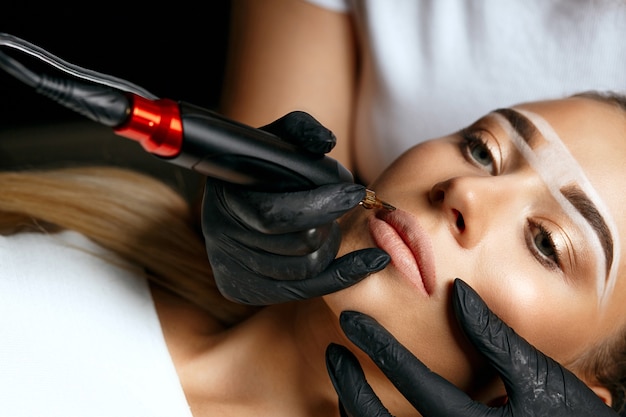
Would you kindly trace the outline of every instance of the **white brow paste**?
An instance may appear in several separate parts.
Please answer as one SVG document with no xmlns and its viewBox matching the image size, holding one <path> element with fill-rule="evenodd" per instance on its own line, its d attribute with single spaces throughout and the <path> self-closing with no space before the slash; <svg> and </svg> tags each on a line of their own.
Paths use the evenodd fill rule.
<svg viewBox="0 0 626 417">
<path fill-rule="evenodd" d="M 497 113 L 492 114 L 495 118 L 506 131 L 521 154 L 542 179 L 555 199 L 588 240 L 597 244 L 587 245 L 592 249 L 597 260 L 596 274 L 598 299 L 600 308 L 604 306 L 609 295 L 613 290 L 617 276 L 620 252 L 618 235 L 615 223 L 606 206 L 588 179 L 580 166 L 549 123 L 539 115 L 524 109 L 514 108 L 532 122 L 543 137 L 546 143 L 533 150 L 519 135 L 508 121 L 501 115 Z M 613 237 L 613 259 L 607 280 L 605 279 L 606 265 L 600 240 L 594 230 L 581 214 L 560 191 L 562 187 L 576 183 L 595 204 L 598 210 L 605 220 Z"/>
</svg>

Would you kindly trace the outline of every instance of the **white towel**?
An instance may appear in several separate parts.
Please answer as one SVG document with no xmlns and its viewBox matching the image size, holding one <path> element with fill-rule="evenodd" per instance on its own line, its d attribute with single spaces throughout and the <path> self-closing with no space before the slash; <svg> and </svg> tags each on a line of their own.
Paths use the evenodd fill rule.
<svg viewBox="0 0 626 417">
<path fill-rule="evenodd" d="M 134 269 L 117 258 L 118 264 L 108 261 L 113 255 L 78 233 L 66 231 L 58 234 L 23 233 L 8 237 L 0 237 L 0 416 L 127 417 L 192 416 L 167 348 L 147 283 Z"/>
</svg>

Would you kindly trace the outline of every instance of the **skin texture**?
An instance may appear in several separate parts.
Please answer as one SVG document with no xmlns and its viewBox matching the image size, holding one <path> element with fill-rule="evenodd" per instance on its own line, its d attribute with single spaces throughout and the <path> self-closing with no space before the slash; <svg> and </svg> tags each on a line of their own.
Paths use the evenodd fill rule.
<svg viewBox="0 0 626 417">
<path fill-rule="evenodd" d="M 501 384 L 461 333 L 452 315 L 451 288 L 455 277 L 460 277 L 479 293 L 490 308 L 530 343 L 565 366 L 624 327 L 623 300 L 626 290 L 620 271 L 615 287 L 600 309 L 592 248 L 556 203 L 542 179 L 516 151 L 504 129 L 491 117 L 474 124 L 471 131 L 480 130 L 495 161 L 496 171 L 492 171 L 484 152 L 464 152 L 462 135 L 456 134 L 420 144 L 401 157 L 372 185 L 380 197 L 398 207 L 395 221 L 369 210 L 355 208 L 340 220 L 344 236 L 339 254 L 379 245 L 393 257 L 389 267 L 342 291 L 319 298 L 267 307 L 245 322 L 229 330 L 218 328 L 211 319 L 155 291 L 157 307 L 179 376 L 195 415 L 284 415 L 338 415 L 336 395 L 326 372 L 324 354 L 329 342 L 348 346 L 357 356 L 372 387 L 394 416 L 416 415 L 413 407 L 402 397 L 369 358 L 348 341 L 338 325 L 338 317 L 343 310 L 358 310 L 375 318 L 427 366 L 473 396 L 487 402 L 498 402 L 505 393 Z M 626 222 L 618 216 L 624 204 L 623 189 L 626 121 L 620 111 L 604 103 L 580 98 L 517 106 L 535 112 L 551 124 L 580 165 L 613 216 L 621 236 L 626 233 Z M 426 290 L 402 272 L 416 267 L 406 260 L 406 241 L 413 236 L 419 249 L 421 275 L 428 276 Z M 560 254 L 560 267 L 551 265 L 550 250 L 542 256 L 533 247 L 541 233 L 535 222 L 549 230 Z M 394 236 L 404 223 L 404 240 Z M 485 150 L 473 145 L 469 150 Z"/>
<path fill-rule="evenodd" d="M 330 155 L 348 168 L 352 168 L 350 153 L 351 130 L 350 121 L 357 74 L 356 51 L 353 29 L 348 16 L 326 10 L 298 0 L 234 0 L 228 59 L 220 113 L 252 126 L 262 126 L 294 110 L 302 110 L 312 115 L 341 139 Z"/>
</svg>

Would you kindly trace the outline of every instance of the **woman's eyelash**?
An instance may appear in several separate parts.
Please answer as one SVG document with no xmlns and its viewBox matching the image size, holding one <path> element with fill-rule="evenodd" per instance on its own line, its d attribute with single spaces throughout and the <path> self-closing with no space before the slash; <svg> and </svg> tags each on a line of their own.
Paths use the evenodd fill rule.
<svg viewBox="0 0 626 417">
<path fill-rule="evenodd" d="M 496 165 L 495 160 L 489 147 L 483 136 L 481 131 L 467 128 L 461 131 L 461 135 L 463 139 L 461 146 L 462 151 L 465 157 L 469 162 L 478 167 L 486 170 L 493 175 L 497 175 Z"/>
<path fill-rule="evenodd" d="M 555 243 L 551 232 L 541 223 L 529 221 L 529 230 L 527 234 L 527 245 L 534 256 L 542 265 L 551 270 L 562 269 L 561 256 L 559 249 Z"/>
<path fill-rule="evenodd" d="M 529 221 L 529 226 L 526 233 L 527 245 L 533 256 L 546 268 L 553 271 L 562 270 L 561 255 L 559 249 L 555 243 L 551 232 L 542 223 L 534 221 Z M 492 175 L 498 175 L 497 163 L 489 146 L 489 142 L 485 138 L 485 131 L 471 127 L 461 130 L 462 141 L 460 145 L 461 151 L 468 162 L 477 167 L 488 172 Z"/>
</svg>

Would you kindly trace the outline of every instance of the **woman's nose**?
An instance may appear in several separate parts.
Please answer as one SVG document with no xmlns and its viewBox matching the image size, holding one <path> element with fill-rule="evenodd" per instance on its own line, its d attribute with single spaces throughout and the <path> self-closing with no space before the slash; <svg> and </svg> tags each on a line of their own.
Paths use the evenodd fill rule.
<svg viewBox="0 0 626 417">
<path fill-rule="evenodd" d="M 516 210 L 514 204 L 521 196 L 521 190 L 501 177 L 466 176 L 452 178 L 435 184 L 430 190 L 429 199 L 432 205 L 440 209 L 452 233 L 462 247 L 471 248 L 478 244 L 487 232 L 497 226 L 496 222 L 509 214 L 512 222 L 514 215 L 507 210 L 519 213 L 522 210 Z"/>
</svg>

